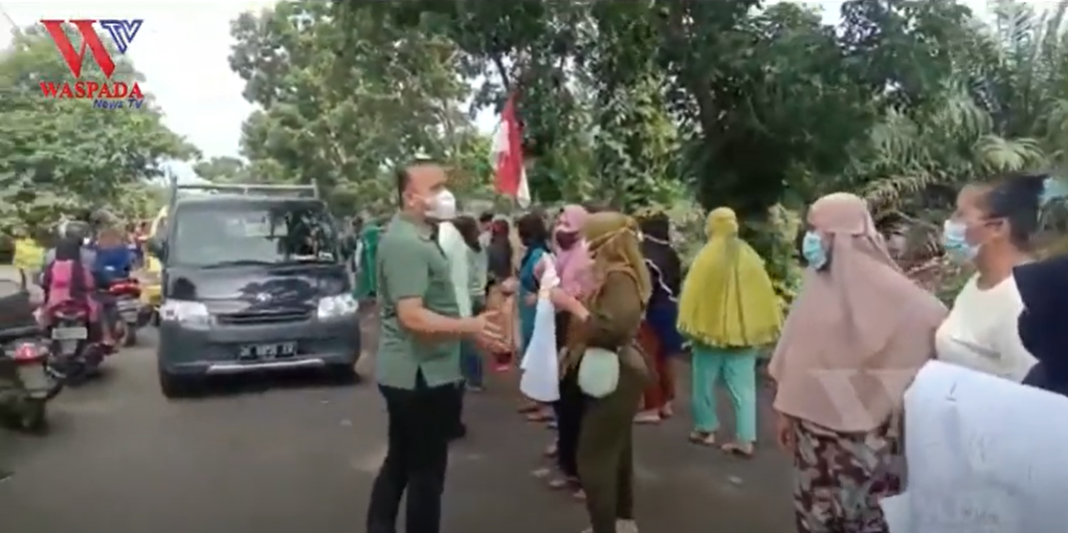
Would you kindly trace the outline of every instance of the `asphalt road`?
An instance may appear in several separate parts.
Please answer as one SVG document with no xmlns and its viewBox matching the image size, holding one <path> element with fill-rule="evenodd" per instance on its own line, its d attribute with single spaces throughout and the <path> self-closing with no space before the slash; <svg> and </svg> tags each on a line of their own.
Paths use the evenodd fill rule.
<svg viewBox="0 0 1068 533">
<path fill-rule="evenodd" d="M 154 335 L 148 331 L 141 346 L 112 357 L 103 380 L 64 393 L 54 406 L 52 434 L 39 439 L 0 433 L 0 465 L 16 472 L 0 485 L 0 530 L 4 533 L 294 533 L 361 532 L 371 481 L 384 455 L 385 416 L 374 385 L 332 386 L 313 376 L 289 376 L 284 379 L 246 379 L 218 384 L 207 397 L 175 402 L 164 400 L 157 388 L 153 355 Z M 640 529 L 654 533 L 703 533 L 714 530 L 753 533 L 792 532 L 787 463 L 773 447 L 765 426 L 758 458 L 748 461 L 730 458 L 717 451 L 686 443 L 686 412 L 659 426 L 637 428 L 637 516 Z M 586 526 L 582 507 L 564 494 L 551 491 L 530 473 L 544 464 L 539 454 L 553 435 L 542 427 L 524 422 L 515 414 L 516 388 L 509 378 L 496 377 L 486 393 L 469 396 L 466 417 L 471 435 L 452 449 L 444 515 L 443 533 L 578 533 Z M 362 370 L 374 362 L 368 356 Z"/>
</svg>

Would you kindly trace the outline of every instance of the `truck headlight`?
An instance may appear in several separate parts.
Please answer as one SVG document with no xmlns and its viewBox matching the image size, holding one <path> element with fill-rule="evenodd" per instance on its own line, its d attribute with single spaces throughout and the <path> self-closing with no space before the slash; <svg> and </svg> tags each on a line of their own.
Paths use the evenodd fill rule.
<svg viewBox="0 0 1068 533">
<path fill-rule="evenodd" d="M 338 295 L 325 297 L 319 300 L 317 311 L 318 318 L 323 319 L 336 318 L 348 316 L 356 314 L 359 308 L 358 301 L 349 294 L 342 294 Z"/>
<path fill-rule="evenodd" d="M 206 306 L 202 303 L 198 302 L 169 299 L 162 303 L 159 310 L 160 321 L 178 322 L 182 324 L 208 326 L 211 321 L 211 316 Z"/>
</svg>

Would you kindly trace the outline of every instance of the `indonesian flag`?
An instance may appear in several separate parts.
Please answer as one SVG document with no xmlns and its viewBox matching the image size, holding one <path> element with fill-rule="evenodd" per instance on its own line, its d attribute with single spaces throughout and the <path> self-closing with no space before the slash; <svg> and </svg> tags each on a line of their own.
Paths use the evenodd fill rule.
<svg viewBox="0 0 1068 533">
<path fill-rule="evenodd" d="M 522 150 L 522 130 L 515 111 L 515 94 L 508 98 L 502 111 L 499 124 L 493 140 L 491 156 L 491 161 L 495 166 L 495 188 L 500 193 L 515 198 L 521 207 L 526 208 L 530 203 L 530 195 L 528 183 L 525 171 Z"/>
</svg>

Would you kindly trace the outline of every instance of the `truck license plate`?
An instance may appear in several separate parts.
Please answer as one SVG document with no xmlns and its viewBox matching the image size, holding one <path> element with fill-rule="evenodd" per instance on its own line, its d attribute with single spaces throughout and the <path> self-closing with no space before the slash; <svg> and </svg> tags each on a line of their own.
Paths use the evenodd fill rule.
<svg viewBox="0 0 1068 533">
<path fill-rule="evenodd" d="M 284 357 L 296 354 L 296 343 L 290 342 L 285 343 L 245 345 L 240 347 L 239 352 L 239 356 L 244 359 L 272 359 L 278 357 Z"/>
</svg>

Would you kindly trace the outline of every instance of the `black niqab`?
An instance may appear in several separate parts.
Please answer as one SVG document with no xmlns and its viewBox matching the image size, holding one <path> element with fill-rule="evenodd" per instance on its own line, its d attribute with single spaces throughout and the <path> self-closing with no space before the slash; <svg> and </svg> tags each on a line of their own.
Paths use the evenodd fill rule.
<svg viewBox="0 0 1068 533">
<path fill-rule="evenodd" d="M 1024 380 L 1026 384 L 1068 396 L 1068 329 L 1063 326 L 1063 318 L 1068 315 L 1068 256 L 1061 256 L 1023 265 L 1014 268 L 1014 277 L 1025 308 L 1018 318 L 1018 332 L 1023 346 L 1039 361 Z"/>
</svg>

